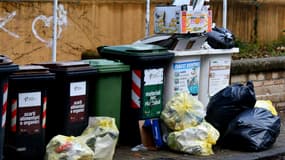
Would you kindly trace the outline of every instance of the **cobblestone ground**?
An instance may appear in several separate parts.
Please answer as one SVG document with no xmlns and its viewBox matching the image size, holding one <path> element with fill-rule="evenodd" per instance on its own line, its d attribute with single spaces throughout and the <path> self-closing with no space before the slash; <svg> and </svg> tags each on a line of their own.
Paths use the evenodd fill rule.
<svg viewBox="0 0 285 160">
<path fill-rule="evenodd" d="M 147 151 L 139 151 L 135 152 L 131 151 L 131 147 L 127 146 L 119 146 L 117 147 L 115 155 L 114 160 L 197 160 L 252 160 L 257 160 L 255 159 L 264 160 L 285 160 L 285 131 L 284 127 L 285 123 L 285 114 L 280 114 L 282 122 L 281 131 L 280 135 L 279 136 L 273 146 L 273 147 L 265 151 L 259 152 L 242 152 L 230 150 L 222 149 L 214 149 L 215 154 L 210 156 L 197 156 L 189 155 L 181 153 L 177 153 L 169 150 Z"/>
</svg>

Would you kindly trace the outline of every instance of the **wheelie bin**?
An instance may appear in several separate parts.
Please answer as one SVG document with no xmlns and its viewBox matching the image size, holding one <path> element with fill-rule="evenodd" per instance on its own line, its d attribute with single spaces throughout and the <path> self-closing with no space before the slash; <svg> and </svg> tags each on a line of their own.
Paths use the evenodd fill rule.
<svg viewBox="0 0 285 160">
<path fill-rule="evenodd" d="M 88 59 L 82 61 L 86 62 L 96 69 L 98 74 L 94 80 L 91 86 L 90 93 L 90 98 L 91 102 L 89 110 L 89 116 L 106 116 L 115 118 L 117 128 L 120 128 L 121 111 L 122 105 L 126 102 L 122 101 L 123 99 L 124 93 L 123 91 L 125 75 L 130 71 L 130 66 L 122 63 L 122 62 L 115 61 L 104 59 Z"/>
<path fill-rule="evenodd" d="M 131 72 L 130 72 L 127 84 L 129 85 L 126 89 L 125 97 L 127 96 L 129 103 L 127 106 L 122 109 L 121 126 L 120 135 L 121 133 L 121 141 L 126 142 L 133 142 L 129 144 L 136 144 L 140 141 L 138 139 L 139 132 L 138 128 L 139 128 L 138 120 L 148 119 L 155 118 L 159 118 L 161 112 L 163 108 L 163 102 L 164 76 L 165 68 L 174 56 L 174 54 L 170 52 L 165 48 L 156 45 L 146 44 L 129 44 L 131 45 L 108 46 L 104 46 L 98 47 L 98 51 L 101 56 L 108 59 L 115 60 L 119 60 L 126 64 L 131 65 Z M 129 140 L 132 138 L 134 140 Z"/>
<path fill-rule="evenodd" d="M 49 68 L 50 72 L 55 73 L 55 81 L 51 87 L 50 86 L 50 91 L 48 96 L 50 101 L 49 102 L 47 112 L 47 117 L 46 142 L 48 143 L 51 138 L 59 134 L 70 136 L 79 136 L 87 126 L 88 122 L 89 95 L 90 81 L 97 75 L 97 70 L 86 63 L 81 61 L 64 61 L 66 62 L 44 63 L 36 64 Z"/>
<path fill-rule="evenodd" d="M 1 126 L 0 127 L 0 160 L 4 159 L 3 158 L 3 150 L 5 131 L 6 118 L 7 112 L 7 108 L 8 86 L 8 78 L 11 73 L 17 70 L 18 70 L 18 65 L 14 64 L 13 63 L 11 59 L 4 55 L 0 55 L 0 96 L 0 114 L 1 112 L 0 122 Z"/>
<path fill-rule="evenodd" d="M 9 82 L 8 107 L 7 115 L 6 134 L 5 140 L 4 151 L 5 160 L 20 159 L 27 159 L 34 160 L 43 159 L 45 151 L 45 141 L 46 119 L 47 119 L 46 114 L 48 99 L 48 89 L 51 83 L 55 78 L 54 74 L 49 72 L 47 68 L 40 66 L 26 65 L 22 65 L 24 66 L 19 66 L 19 70 L 12 73 L 9 77 Z"/>
</svg>

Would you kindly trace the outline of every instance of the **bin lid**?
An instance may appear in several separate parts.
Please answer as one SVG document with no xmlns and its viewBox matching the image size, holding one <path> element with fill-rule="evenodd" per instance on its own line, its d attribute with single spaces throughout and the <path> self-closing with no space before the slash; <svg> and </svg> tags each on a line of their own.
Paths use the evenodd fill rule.
<svg viewBox="0 0 285 160">
<path fill-rule="evenodd" d="M 139 43 L 139 44 L 122 45 L 114 46 L 108 46 L 98 47 L 98 51 L 101 56 L 108 59 L 116 60 L 120 60 L 125 63 L 138 66 L 143 65 L 155 64 L 161 65 L 159 64 L 164 64 L 170 60 L 174 57 L 174 53 L 169 52 L 166 48 L 156 45 Z"/>
<path fill-rule="evenodd" d="M 50 71 L 55 73 L 62 74 L 71 75 L 69 76 L 86 75 L 93 74 L 97 72 L 97 70 L 89 65 L 89 64 L 82 61 L 60 61 L 62 62 L 58 62 L 50 63 L 51 62 L 43 63 L 38 63 L 34 65 L 40 65 L 49 68 Z"/>
<path fill-rule="evenodd" d="M 13 63 L 11 59 L 4 55 L 0 55 L 0 73 L 10 73 L 15 71 L 18 70 L 18 65 L 14 64 Z"/>
<path fill-rule="evenodd" d="M 109 53 L 107 52 L 112 52 L 119 53 L 123 55 L 144 56 L 148 56 L 150 55 L 152 56 L 159 55 L 163 55 L 168 53 L 168 50 L 165 48 L 157 45 L 147 44 L 131 44 L 129 45 L 109 46 L 103 47 L 101 51 L 102 54 Z"/>
<path fill-rule="evenodd" d="M 21 65 L 20 67 L 19 65 L 19 70 L 15 73 L 46 73 L 48 72 L 48 68 L 42 66 L 32 65 Z"/>
<path fill-rule="evenodd" d="M 121 62 L 117 62 L 112 60 L 102 59 L 89 59 L 87 60 L 82 60 L 85 62 L 90 64 L 91 66 L 96 68 L 99 73 L 107 73 L 122 72 L 126 72 L 130 70 L 130 66 L 125 64 Z"/>
<path fill-rule="evenodd" d="M 49 72 L 48 68 L 42 66 L 32 65 L 20 65 L 18 70 L 14 72 L 10 75 L 10 79 L 13 80 L 46 80 L 53 80 L 55 78 L 55 74 L 50 72 Z"/>
</svg>

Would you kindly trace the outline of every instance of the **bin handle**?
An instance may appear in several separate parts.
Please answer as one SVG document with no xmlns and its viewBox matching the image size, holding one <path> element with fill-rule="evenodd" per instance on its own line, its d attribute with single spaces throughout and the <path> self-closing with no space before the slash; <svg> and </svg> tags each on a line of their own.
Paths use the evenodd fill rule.
<svg viewBox="0 0 285 160">
<path fill-rule="evenodd" d="M 109 47 L 107 46 L 101 46 L 97 47 L 97 49 L 98 53 L 102 53 L 101 52 L 104 47 Z"/>
<path fill-rule="evenodd" d="M 0 63 L 3 64 L 11 64 L 12 62 L 13 61 L 4 55 L 0 55 Z"/>
</svg>

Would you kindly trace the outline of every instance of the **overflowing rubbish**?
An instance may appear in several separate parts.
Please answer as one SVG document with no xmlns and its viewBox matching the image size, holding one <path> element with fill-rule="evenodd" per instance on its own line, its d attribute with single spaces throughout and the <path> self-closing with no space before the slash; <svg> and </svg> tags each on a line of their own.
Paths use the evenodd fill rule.
<svg viewBox="0 0 285 160">
<path fill-rule="evenodd" d="M 155 7 L 154 16 L 154 32 L 157 33 L 200 33 L 207 32 L 211 31 L 212 23 L 212 12 L 209 6 L 210 5 L 204 5 L 204 0 L 200 0 L 198 3 L 191 5 L 187 4 L 179 5 L 163 6 L 159 6 Z"/>
<path fill-rule="evenodd" d="M 45 159 L 48 160 L 57 160 L 61 159 L 78 160 L 83 159 L 88 160 L 92 160 L 95 158 L 94 153 L 86 144 L 82 142 L 77 140 L 77 138 L 72 136 L 70 137 L 69 137 L 62 135 L 58 135 L 54 137 L 53 137 L 47 146 L 46 155 Z"/>
<path fill-rule="evenodd" d="M 205 114 L 206 112 L 204 107 L 201 102 L 196 99 L 187 92 L 180 92 L 173 96 L 173 97 L 166 105 L 164 109 L 161 114 L 161 118 L 167 127 L 173 131 L 169 132 L 166 139 L 168 147 L 173 150 L 185 153 L 197 155 L 209 155 L 214 154 L 212 149 L 212 145 L 216 144 L 220 134 L 213 126 L 204 120 Z"/>
<path fill-rule="evenodd" d="M 275 116 L 279 115 L 278 114 L 275 108 L 272 103 L 272 101 L 268 100 L 257 100 L 255 106 L 255 107 L 259 108 L 263 108 L 268 110 Z"/>
<path fill-rule="evenodd" d="M 88 126 L 83 132 L 80 136 L 75 137 L 71 136 L 58 135 L 52 138 L 48 144 L 46 148 L 46 155 L 45 160 L 53 160 L 66 159 L 68 156 L 68 160 L 112 160 L 115 152 L 115 148 L 118 140 L 119 132 L 115 124 L 114 118 L 106 117 L 90 117 Z"/>
<path fill-rule="evenodd" d="M 207 113 L 205 118 L 207 122 L 211 124 L 219 131 L 222 136 L 227 129 L 230 122 L 237 116 L 242 112 L 246 110 L 246 109 L 253 108 L 256 102 L 256 98 L 253 83 L 249 80 L 246 85 L 240 84 L 235 84 L 228 86 L 211 97 L 207 107 Z"/>
<path fill-rule="evenodd" d="M 251 108 L 246 110 L 240 114 L 230 123 L 228 128 L 222 141 L 222 146 L 228 148 L 241 150 L 246 151 L 260 151 L 265 150 L 271 147 L 274 143 L 280 132 L 280 128 L 281 124 L 280 117 L 272 114 L 269 110 L 262 108 L 254 107 L 256 108 Z"/>
<path fill-rule="evenodd" d="M 180 131 L 172 132 L 169 135 L 167 139 L 167 143 L 169 147 L 170 148 L 176 151 L 178 151 L 190 154 L 199 155 L 209 155 L 214 154 L 213 149 L 212 151 L 212 146 L 215 145 L 219 137 L 219 132 L 211 125 L 205 121 L 194 127 L 190 127 Z"/>
<path fill-rule="evenodd" d="M 194 127 L 201 123 L 203 120 L 206 113 L 205 109 L 202 103 L 186 92 L 181 92 L 177 94 L 166 104 L 161 114 L 161 119 L 163 120 L 167 127 L 175 131 L 179 131 L 190 127 Z"/>
<path fill-rule="evenodd" d="M 248 81 L 246 85 L 240 84 L 235 84 L 227 87 L 222 90 L 214 95 L 211 99 L 207 107 L 207 113 L 205 119 L 211 124 L 219 131 L 221 135 L 218 141 L 218 143 L 221 147 L 226 148 L 243 151 L 260 151 L 268 149 L 274 144 L 280 132 L 281 122 L 279 117 L 275 108 L 270 100 L 256 100 L 254 88 L 252 81 Z"/>
<path fill-rule="evenodd" d="M 234 34 L 229 31 L 228 29 L 220 27 L 214 27 L 211 32 L 206 33 L 207 37 L 207 41 L 210 46 L 215 49 L 229 49 L 234 47 L 235 45 L 235 38 Z"/>
</svg>

